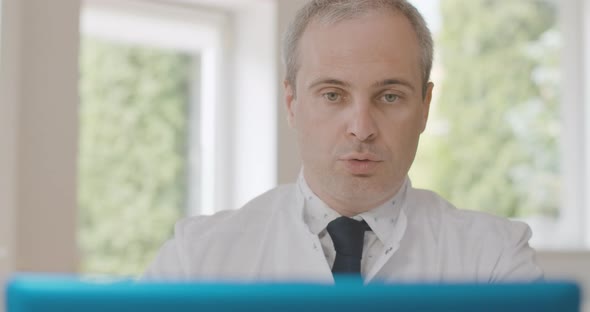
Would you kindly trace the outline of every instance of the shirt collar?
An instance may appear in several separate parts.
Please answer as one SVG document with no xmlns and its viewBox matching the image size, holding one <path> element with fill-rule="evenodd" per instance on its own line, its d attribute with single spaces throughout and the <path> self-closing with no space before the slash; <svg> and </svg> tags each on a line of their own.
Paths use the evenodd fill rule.
<svg viewBox="0 0 590 312">
<path fill-rule="evenodd" d="M 406 177 L 399 191 L 391 198 L 379 206 L 363 213 L 359 214 L 368 224 L 381 242 L 386 246 L 390 245 L 394 235 L 399 215 L 405 201 L 405 196 L 409 183 L 409 179 Z"/>
<path fill-rule="evenodd" d="M 365 220 L 380 241 L 385 245 L 389 245 L 394 235 L 394 230 L 401 210 L 404 204 L 407 190 L 410 184 L 409 179 L 406 177 L 399 191 L 391 198 L 381 205 L 368 211 L 352 217 L 358 220 Z M 304 221 L 312 233 L 317 235 L 326 229 L 328 223 L 341 216 L 339 213 L 332 209 L 311 190 L 304 177 L 302 169 L 299 175 L 297 183 L 299 189 L 304 199 L 303 215 Z"/>
<path fill-rule="evenodd" d="M 325 229 L 329 223 L 341 215 L 326 205 L 324 201 L 319 198 L 309 187 L 303 175 L 303 171 L 301 171 L 298 180 L 297 184 L 301 193 L 302 193 L 304 199 L 303 218 L 309 229 L 313 234 L 317 235 Z"/>
</svg>

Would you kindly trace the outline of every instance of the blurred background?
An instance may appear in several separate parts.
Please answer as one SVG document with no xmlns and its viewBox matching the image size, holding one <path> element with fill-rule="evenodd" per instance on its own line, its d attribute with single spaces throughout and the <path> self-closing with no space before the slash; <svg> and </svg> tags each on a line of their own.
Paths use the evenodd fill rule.
<svg viewBox="0 0 590 312">
<path fill-rule="evenodd" d="M 299 170 L 297 150 L 286 120 L 281 87 L 284 74 L 280 59 L 280 35 L 304 0 L 0 0 L 0 276 L 16 271 L 72 272 L 139 276 L 156 253 L 159 246 L 172 235 L 174 222 L 181 217 L 238 208 L 255 196 L 279 184 L 293 182 Z M 586 125 L 590 92 L 590 6 L 585 0 L 412 0 L 428 22 L 435 38 L 434 95 L 429 123 L 410 174 L 414 186 L 434 190 L 461 208 L 484 211 L 527 222 L 534 229 L 532 242 L 549 277 L 571 277 L 590 284 L 590 156 L 590 133 Z"/>
</svg>

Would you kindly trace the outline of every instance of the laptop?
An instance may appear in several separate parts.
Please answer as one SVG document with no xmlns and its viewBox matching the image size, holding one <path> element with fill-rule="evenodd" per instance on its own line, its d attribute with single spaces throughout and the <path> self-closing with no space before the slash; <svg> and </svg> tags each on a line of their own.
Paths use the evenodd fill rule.
<svg viewBox="0 0 590 312">
<path fill-rule="evenodd" d="M 325 312 L 330 311 L 346 312 L 385 311 L 444 311 L 461 312 L 465 311 L 538 312 L 580 312 L 580 288 L 573 282 L 553 282 L 498 284 L 363 284 L 361 280 L 340 278 L 335 285 L 308 283 L 272 283 L 186 282 L 137 282 L 129 279 L 81 278 L 69 276 L 35 275 L 19 275 L 12 278 L 6 285 L 7 312 L 65 312 L 69 311 L 106 312 L 140 311 L 145 312 L 179 312 L 198 311 L 205 312 L 254 311 L 258 312 L 293 311 Z"/>
</svg>

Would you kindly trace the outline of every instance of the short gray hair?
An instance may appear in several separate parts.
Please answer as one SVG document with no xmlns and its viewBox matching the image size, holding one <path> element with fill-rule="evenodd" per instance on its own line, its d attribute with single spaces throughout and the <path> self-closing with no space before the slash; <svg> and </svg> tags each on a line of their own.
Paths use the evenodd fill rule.
<svg viewBox="0 0 590 312">
<path fill-rule="evenodd" d="M 332 23 L 353 18 L 370 11 L 384 9 L 389 9 L 395 12 L 400 12 L 408 19 L 414 30 L 417 36 L 421 50 L 421 61 L 423 84 L 423 95 L 428 84 L 433 60 L 433 42 L 431 33 L 425 21 L 422 16 L 415 7 L 406 0 L 312 0 L 297 12 L 296 17 L 286 30 L 283 39 L 283 62 L 286 67 L 286 75 L 285 79 L 295 88 L 296 75 L 300 65 L 298 61 L 298 44 L 305 30 L 312 20 L 319 19 L 323 22 Z"/>
</svg>

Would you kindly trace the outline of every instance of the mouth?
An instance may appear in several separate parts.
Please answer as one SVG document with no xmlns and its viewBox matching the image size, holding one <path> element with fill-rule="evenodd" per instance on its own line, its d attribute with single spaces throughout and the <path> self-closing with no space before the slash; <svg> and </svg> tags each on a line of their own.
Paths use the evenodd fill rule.
<svg viewBox="0 0 590 312">
<path fill-rule="evenodd" d="M 344 168 L 351 174 L 357 176 L 369 176 L 375 173 L 379 165 L 382 161 L 377 159 L 376 157 L 357 156 L 355 157 L 349 157 L 341 159 L 344 165 Z"/>
<path fill-rule="evenodd" d="M 341 160 L 348 161 L 359 161 L 363 162 L 364 161 L 376 162 L 380 162 L 383 160 L 375 154 L 367 153 L 358 154 L 360 153 L 355 153 L 353 154 L 348 154 L 341 157 Z"/>
</svg>

